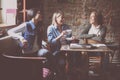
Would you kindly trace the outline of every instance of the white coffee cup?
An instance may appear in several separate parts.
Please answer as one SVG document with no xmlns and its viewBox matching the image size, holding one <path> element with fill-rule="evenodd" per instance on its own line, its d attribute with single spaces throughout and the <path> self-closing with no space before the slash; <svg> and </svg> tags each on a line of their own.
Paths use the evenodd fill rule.
<svg viewBox="0 0 120 80">
<path fill-rule="evenodd" d="M 69 30 L 66 30 L 67 34 L 68 35 L 72 34 L 72 30 L 71 29 L 67 29 Z"/>
</svg>

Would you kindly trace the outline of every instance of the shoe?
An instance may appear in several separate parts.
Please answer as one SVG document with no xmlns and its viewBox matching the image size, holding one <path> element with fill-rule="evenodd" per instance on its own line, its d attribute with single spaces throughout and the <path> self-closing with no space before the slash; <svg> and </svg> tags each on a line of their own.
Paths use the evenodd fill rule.
<svg viewBox="0 0 120 80">
<path fill-rule="evenodd" d="M 95 73 L 95 72 L 90 70 L 89 72 L 89 76 L 99 76 L 99 74 Z"/>
</svg>

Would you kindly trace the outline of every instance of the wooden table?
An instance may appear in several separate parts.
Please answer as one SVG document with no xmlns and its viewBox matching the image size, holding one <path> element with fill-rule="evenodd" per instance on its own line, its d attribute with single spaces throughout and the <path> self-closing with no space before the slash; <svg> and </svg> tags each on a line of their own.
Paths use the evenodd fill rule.
<svg viewBox="0 0 120 80">
<path fill-rule="evenodd" d="M 86 59 L 84 60 L 86 64 L 84 66 L 85 71 L 84 69 L 85 72 L 86 70 L 86 76 L 85 77 L 87 78 L 89 70 L 89 58 L 88 53 L 91 52 L 99 52 L 105 55 L 103 57 L 102 55 L 101 61 L 102 63 L 103 60 L 102 59 L 105 58 L 106 55 L 114 51 L 112 50 L 106 46 L 107 47 L 103 47 L 89 48 L 82 48 L 72 49 L 71 50 L 70 45 L 62 45 L 60 50 L 66 52 L 66 53 L 68 56 L 70 51 L 70 53 L 73 52 L 78 52 L 82 53 L 82 58 Z"/>
<path fill-rule="evenodd" d="M 61 49 L 59 50 L 64 51 L 74 51 L 87 52 L 111 52 L 112 50 L 111 49 L 107 47 L 103 47 L 93 48 L 81 48 L 75 49 L 71 49 L 69 45 L 62 45 Z"/>
</svg>

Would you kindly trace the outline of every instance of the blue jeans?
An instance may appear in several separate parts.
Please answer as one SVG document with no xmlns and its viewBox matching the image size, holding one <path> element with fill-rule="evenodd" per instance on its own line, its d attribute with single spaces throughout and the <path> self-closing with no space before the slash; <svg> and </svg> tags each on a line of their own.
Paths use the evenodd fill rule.
<svg viewBox="0 0 120 80">
<path fill-rule="evenodd" d="M 50 52 L 46 49 L 43 48 L 39 50 L 37 54 L 39 56 L 44 56 L 48 54 Z"/>
</svg>

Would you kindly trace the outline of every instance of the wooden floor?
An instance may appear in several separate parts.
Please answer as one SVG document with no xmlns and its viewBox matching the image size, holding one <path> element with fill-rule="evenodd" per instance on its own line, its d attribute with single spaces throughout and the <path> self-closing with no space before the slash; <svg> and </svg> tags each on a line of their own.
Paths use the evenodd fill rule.
<svg viewBox="0 0 120 80">
<path fill-rule="evenodd" d="M 94 64 L 94 66 L 91 66 L 90 70 L 89 73 L 90 71 L 88 78 L 87 79 L 83 78 L 82 73 L 81 75 L 81 70 L 83 74 L 84 72 L 83 68 L 82 70 L 77 69 L 79 70 L 73 69 L 71 75 L 68 76 L 68 80 L 120 80 L 120 56 L 116 55 L 116 57 L 115 55 L 112 61 L 108 66 L 107 70 L 102 70 L 104 71 L 100 70 L 99 65 L 100 64 Z M 93 73 L 94 71 L 94 75 Z"/>
<path fill-rule="evenodd" d="M 97 76 L 91 76 L 90 75 L 89 80 L 120 80 L 120 64 L 116 64 L 112 63 L 113 64 L 110 64 L 108 71 L 106 71 L 99 74 L 101 75 Z"/>
<path fill-rule="evenodd" d="M 95 71 L 95 73 L 94 74 L 90 74 L 90 72 L 88 78 L 83 78 L 86 76 L 83 76 L 84 71 L 82 70 L 79 70 L 80 69 L 77 70 L 73 69 L 71 73 L 68 75 L 68 79 L 66 80 L 120 80 L 120 64 L 115 63 L 111 63 L 109 66 L 108 70 L 107 71 L 103 71 L 99 72 L 99 73 L 93 69 L 93 71 Z M 82 75 L 81 72 L 81 71 L 82 71 Z"/>
</svg>

